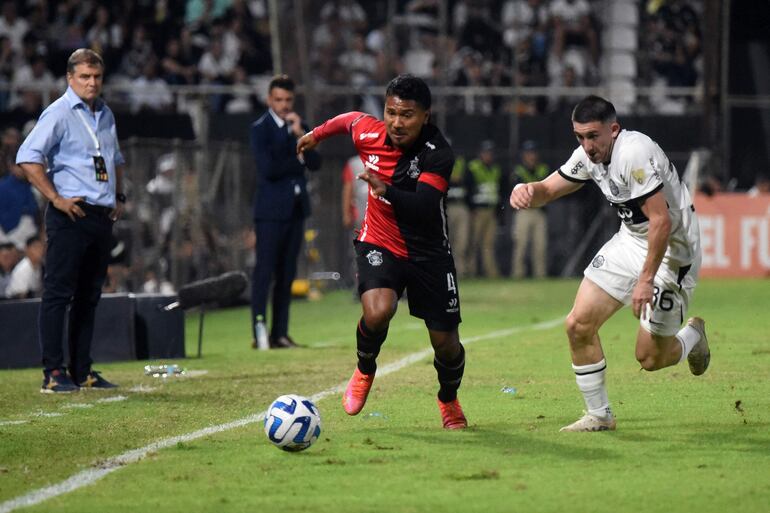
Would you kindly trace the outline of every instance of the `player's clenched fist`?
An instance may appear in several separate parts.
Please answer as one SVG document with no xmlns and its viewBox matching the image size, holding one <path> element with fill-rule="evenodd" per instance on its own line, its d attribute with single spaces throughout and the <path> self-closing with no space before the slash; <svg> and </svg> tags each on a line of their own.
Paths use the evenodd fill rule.
<svg viewBox="0 0 770 513">
<path fill-rule="evenodd" d="M 515 186 L 512 191 L 510 197 L 510 205 L 516 209 L 529 208 L 534 194 L 534 187 L 530 184 L 526 184 L 520 183 Z"/>
<path fill-rule="evenodd" d="M 298 141 L 296 151 L 297 155 L 301 155 L 307 150 L 312 150 L 319 144 L 315 137 L 312 130 L 311 131 L 302 136 Z"/>
</svg>

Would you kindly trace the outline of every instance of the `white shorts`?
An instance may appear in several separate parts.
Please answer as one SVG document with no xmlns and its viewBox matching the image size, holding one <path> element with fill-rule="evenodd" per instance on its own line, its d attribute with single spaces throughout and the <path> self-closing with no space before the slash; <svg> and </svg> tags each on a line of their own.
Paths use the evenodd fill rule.
<svg viewBox="0 0 770 513">
<path fill-rule="evenodd" d="M 660 336 L 671 336 L 678 332 L 686 316 L 691 298 L 697 283 L 701 257 L 698 253 L 691 266 L 682 266 L 664 258 L 656 274 L 654 281 L 654 306 L 651 318 L 640 320 L 640 325 L 650 333 Z M 637 282 L 647 254 L 647 250 L 620 231 L 614 235 L 599 251 L 584 271 L 584 276 L 601 288 L 614 298 L 626 305 L 631 303 L 633 290 Z"/>
</svg>

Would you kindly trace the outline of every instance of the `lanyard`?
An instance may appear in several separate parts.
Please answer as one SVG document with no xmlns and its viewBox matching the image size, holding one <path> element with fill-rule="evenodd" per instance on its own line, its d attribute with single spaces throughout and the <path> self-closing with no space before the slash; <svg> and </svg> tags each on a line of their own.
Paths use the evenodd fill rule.
<svg viewBox="0 0 770 513">
<path fill-rule="evenodd" d="M 96 156 L 99 157 L 101 156 L 100 148 L 100 144 L 96 134 L 89 123 L 86 119 L 81 109 L 75 109 L 94 143 L 96 150 Z"/>
</svg>

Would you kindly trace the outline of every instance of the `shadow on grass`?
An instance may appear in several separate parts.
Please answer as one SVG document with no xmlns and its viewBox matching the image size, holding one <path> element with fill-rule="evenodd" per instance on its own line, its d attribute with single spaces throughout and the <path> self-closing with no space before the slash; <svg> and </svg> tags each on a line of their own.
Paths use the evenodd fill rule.
<svg viewBox="0 0 770 513">
<path fill-rule="evenodd" d="M 507 455 L 516 455 L 542 457 L 571 460 L 588 460 L 597 461 L 617 459 L 621 457 L 612 449 L 582 443 L 577 437 L 585 436 L 596 437 L 615 437 L 615 433 L 575 434 L 562 434 L 564 442 L 555 442 L 544 438 L 552 435 L 532 435 L 525 431 L 508 431 L 498 430 L 488 426 L 472 426 L 463 431 L 452 433 L 444 431 L 428 432 L 413 432 L 393 431 L 391 435 L 405 439 L 431 445 L 446 445 L 460 450 L 464 444 L 477 448 L 482 446 L 497 452 L 503 452 Z"/>
</svg>

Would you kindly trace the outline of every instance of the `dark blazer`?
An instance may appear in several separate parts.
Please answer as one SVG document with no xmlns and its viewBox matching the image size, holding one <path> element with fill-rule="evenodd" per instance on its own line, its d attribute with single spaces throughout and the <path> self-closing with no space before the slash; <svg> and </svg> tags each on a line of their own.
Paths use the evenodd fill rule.
<svg viewBox="0 0 770 513">
<path fill-rule="evenodd" d="M 279 127 L 268 110 L 252 125 L 250 137 L 257 168 L 257 187 L 254 203 L 253 220 L 287 220 L 292 218 L 295 202 L 299 201 L 304 218 L 310 216 L 310 205 L 304 168 L 314 171 L 319 169 L 321 164 L 320 155 L 315 151 L 305 151 L 305 164 L 300 163 L 296 155 L 297 138 L 288 132 L 288 126 Z M 299 186 L 299 195 L 295 195 L 295 186 Z"/>
</svg>

